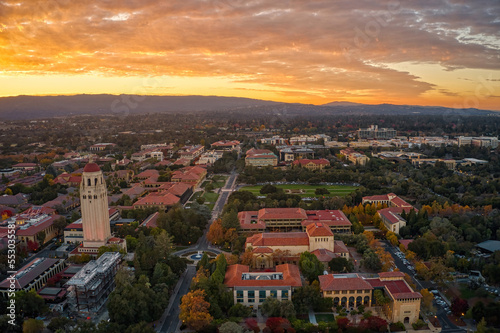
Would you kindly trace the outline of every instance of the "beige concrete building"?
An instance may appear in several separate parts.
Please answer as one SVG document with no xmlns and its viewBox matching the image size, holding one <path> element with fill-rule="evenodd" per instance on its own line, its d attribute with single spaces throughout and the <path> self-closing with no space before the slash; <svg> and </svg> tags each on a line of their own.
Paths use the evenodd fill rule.
<svg viewBox="0 0 500 333">
<path fill-rule="evenodd" d="M 227 288 L 233 292 L 234 304 L 242 304 L 251 308 L 258 308 L 269 296 L 280 301 L 285 300 L 291 300 L 292 293 L 293 289 L 303 286 L 301 279 L 299 268 L 295 265 L 286 264 L 277 266 L 275 272 L 250 272 L 250 266 L 237 264 L 228 266 L 224 282 Z"/>
<path fill-rule="evenodd" d="M 264 149 L 258 149 L 252 148 L 246 152 L 245 163 L 246 166 L 253 166 L 257 167 L 270 166 L 276 166 L 278 162 L 278 158 L 272 151 Z"/>
<path fill-rule="evenodd" d="M 418 320 L 422 295 L 411 288 L 404 279 L 404 273 L 400 272 L 384 272 L 375 277 L 364 278 L 357 274 L 336 274 L 324 275 L 319 277 L 320 287 L 323 297 L 329 297 L 333 298 L 334 306 L 340 305 L 347 308 L 356 307 L 362 304 L 367 307 L 374 306 L 383 306 L 376 304 L 376 300 L 374 294 L 376 290 L 380 290 L 389 300 L 388 304 L 383 305 L 385 314 L 390 322 L 399 322 L 411 324 Z"/>
<path fill-rule="evenodd" d="M 344 159 L 346 159 L 356 165 L 359 165 L 364 166 L 369 160 L 369 158 L 365 155 L 361 153 L 355 151 L 351 148 L 347 148 L 340 151 L 340 154 L 346 158 Z"/>
<path fill-rule="evenodd" d="M 261 269 L 266 268 L 271 268 L 276 265 L 288 263 L 297 264 L 301 253 L 308 251 L 314 254 L 323 262 L 327 265 L 332 258 L 341 257 L 349 259 L 349 253 L 347 248 L 342 241 L 335 241 L 333 233 L 329 227 L 321 223 L 312 223 L 306 226 L 306 232 L 283 232 L 261 233 L 248 237 L 245 244 L 245 248 L 251 250 L 253 255 L 252 267 Z"/>
</svg>

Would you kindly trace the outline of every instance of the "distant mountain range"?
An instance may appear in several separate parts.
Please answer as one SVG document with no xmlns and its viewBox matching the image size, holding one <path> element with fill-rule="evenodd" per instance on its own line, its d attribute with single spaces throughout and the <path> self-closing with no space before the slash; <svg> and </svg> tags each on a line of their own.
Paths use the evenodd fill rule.
<svg viewBox="0 0 500 333">
<path fill-rule="evenodd" d="M 21 96 L 0 98 L 0 120 L 19 120 L 82 115 L 114 115 L 156 113 L 173 113 L 215 111 L 235 111 L 242 112 L 246 109 L 250 109 L 263 113 L 285 113 L 289 116 L 303 115 L 362 114 L 375 114 L 408 115 L 412 114 L 433 115 L 459 115 L 463 116 L 500 114 L 500 112 L 475 109 L 456 109 L 441 107 L 434 107 L 384 104 L 376 105 L 361 104 L 348 102 L 334 102 L 322 105 L 316 105 L 292 103 L 285 103 L 237 97 L 201 96 L 158 96 L 114 95 L 105 94 L 97 95 L 83 95 L 68 96 Z"/>
</svg>

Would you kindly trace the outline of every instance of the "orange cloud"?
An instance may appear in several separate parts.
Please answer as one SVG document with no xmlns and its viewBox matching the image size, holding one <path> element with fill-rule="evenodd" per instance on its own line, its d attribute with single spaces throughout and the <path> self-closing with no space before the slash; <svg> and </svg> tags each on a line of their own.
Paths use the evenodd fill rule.
<svg viewBox="0 0 500 333">
<path fill-rule="evenodd" d="M 480 99 L 480 107 L 500 110 L 498 82 L 492 80 L 487 95 L 476 96 L 477 86 L 481 84 L 478 73 L 486 73 L 494 80 L 500 78 L 500 29 L 498 20 L 500 9 L 495 0 L 467 1 L 463 0 L 375 1 L 286 0 L 282 1 L 249 0 L 165 1 L 155 0 L 101 1 L 39 0 L 2 0 L 0 7 L 0 95 L 24 94 L 21 83 L 17 91 L 7 83 L 14 77 L 28 84 L 36 78 L 51 77 L 52 94 L 66 93 L 67 77 L 75 80 L 72 93 L 90 92 L 85 84 L 78 86 L 78 81 L 89 75 L 95 77 L 92 92 L 130 92 L 130 86 L 117 91 L 117 87 L 108 87 L 106 78 L 137 78 L 160 77 L 176 83 L 179 76 L 188 80 L 168 91 L 181 94 L 199 94 L 201 90 L 218 94 L 226 94 L 269 98 L 281 101 L 319 103 L 340 100 L 374 103 L 425 104 L 457 105 L 469 98 Z M 458 87 L 445 73 L 467 70 L 468 83 Z M 165 93 L 164 88 L 147 88 L 147 93 Z M 406 70 L 400 67 L 405 63 L 413 64 Z M 38 93 L 47 93 L 47 87 L 43 87 Z"/>
</svg>

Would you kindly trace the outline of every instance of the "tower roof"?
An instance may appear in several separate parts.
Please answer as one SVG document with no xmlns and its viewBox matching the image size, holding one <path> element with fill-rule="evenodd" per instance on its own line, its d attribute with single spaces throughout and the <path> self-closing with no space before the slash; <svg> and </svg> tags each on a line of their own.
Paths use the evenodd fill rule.
<svg viewBox="0 0 500 333">
<path fill-rule="evenodd" d="M 86 164 L 83 170 L 85 172 L 96 172 L 100 171 L 100 170 L 99 166 L 95 163 L 89 163 L 87 164 Z"/>
</svg>

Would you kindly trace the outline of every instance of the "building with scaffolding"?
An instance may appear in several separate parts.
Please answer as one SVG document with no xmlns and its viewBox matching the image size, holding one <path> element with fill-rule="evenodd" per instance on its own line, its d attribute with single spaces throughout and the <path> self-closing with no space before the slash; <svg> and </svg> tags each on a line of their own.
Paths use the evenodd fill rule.
<svg viewBox="0 0 500 333">
<path fill-rule="evenodd" d="M 115 286 L 114 278 L 116 274 L 121 258 L 120 252 L 106 252 L 100 256 L 97 260 L 93 260 L 89 262 L 67 282 L 70 299 L 71 298 L 79 311 L 92 312 L 98 311 L 105 302 L 110 293 L 112 292 Z"/>
</svg>

